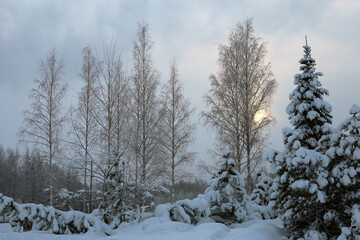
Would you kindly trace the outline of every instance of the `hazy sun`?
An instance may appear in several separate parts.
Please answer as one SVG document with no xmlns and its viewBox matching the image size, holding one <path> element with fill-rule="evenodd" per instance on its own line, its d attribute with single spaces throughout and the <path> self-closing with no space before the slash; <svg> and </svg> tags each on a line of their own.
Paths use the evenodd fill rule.
<svg viewBox="0 0 360 240">
<path fill-rule="evenodd" d="M 255 114 L 254 119 L 255 123 L 259 123 L 261 120 L 267 116 L 267 114 L 265 110 L 261 110 L 259 111 Z"/>
</svg>

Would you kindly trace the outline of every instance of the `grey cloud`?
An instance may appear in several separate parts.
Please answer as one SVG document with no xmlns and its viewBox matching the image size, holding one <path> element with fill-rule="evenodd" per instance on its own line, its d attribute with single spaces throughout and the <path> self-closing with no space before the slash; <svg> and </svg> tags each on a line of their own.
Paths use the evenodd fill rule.
<svg viewBox="0 0 360 240">
<path fill-rule="evenodd" d="M 274 98 L 273 112 L 278 121 L 271 131 L 273 146 L 281 147 L 281 128 L 288 124 L 285 108 L 288 103 L 288 96 L 293 88 L 293 75 L 298 72 L 298 61 L 302 56 L 302 46 L 304 42 L 304 34 L 308 35 L 318 67 L 325 75 L 321 80 L 324 86 L 330 90 L 331 96 L 326 99 L 333 105 L 336 123 L 348 116 L 347 112 L 352 103 L 359 103 L 357 90 L 360 84 L 357 78 L 360 74 L 358 57 L 360 53 L 360 32 L 357 27 L 360 22 L 360 9 L 355 1 L 325 1 L 266 0 L 243 1 L 228 0 L 222 1 L 167 1 L 163 0 L 85 1 L 21 1 L 1 0 L 0 8 L 0 144 L 7 146 L 16 146 L 15 134 L 22 123 L 22 111 L 29 108 L 27 96 L 34 79 L 38 77 L 39 61 L 45 57 L 48 50 L 55 46 L 64 59 L 66 79 L 70 85 L 69 101 L 73 101 L 80 84 L 76 76 L 81 64 L 81 49 L 88 44 L 96 48 L 100 55 L 103 43 L 114 37 L 126 63 L 130 69 L 132 44 L 135 37 L 137 21 L 149 21 L 152 37 L 155 42 L 153 54 L 155 65 L 162 73 L 161 79 L 164 83 L 168 77 L 169 61 L 174 58 L 178 60 L 180 77 L 185 83 L 185 95 L 190 98 L 198 113 L 205 108 L 201 98 L 209 88 L 208 75 L 217 72 L 217 44 L 225 43 L 230 29 L 235 27 L 238 22 L 250 17 L 254 18 L 255 35 L 262 37 L 268 44 L 268 60 L 272 62 L 275 77 L 278 81 L 279 88 Z M 214 137 L 200 126 L 198 133 L 198 143 L 193 147 L 200 152 L 199 157 L 204 159 L 208 158 L 206 152 L 213 142 Z"/>
</svg>

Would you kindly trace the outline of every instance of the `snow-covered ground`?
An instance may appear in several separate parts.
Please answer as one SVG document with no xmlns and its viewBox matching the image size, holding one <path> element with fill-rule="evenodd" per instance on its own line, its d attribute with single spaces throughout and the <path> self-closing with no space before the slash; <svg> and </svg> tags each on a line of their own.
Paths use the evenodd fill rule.
<svg viewBox="0 0 360 240">
<path fill-rule="evenodd" d="M 0 240 L 86 240 L 94 239 L 113 240 L 193 240 L 219 240 L 223 239 L 230 240 L 278 240 L 287 239 L 284 235 L 284 231 L 280 220 L 267 220 L 261 221 L 259 220 L 246 222 L 242 224 L 237 224 L 230 227 L 217 223 L 205 223 L 195 226 L 178 222 L 173 222 L 167 219 L 154 217 L 146 220 L 139 224 L 131 225 L 121 225 L 114 235 L 109 237 L 92 232 L 78 235 L 56 235 L 44 232 L 34 231 L 20 233 L 12 231 L 10 225 L 5 223 L 0 224 Z"/>
</svg>

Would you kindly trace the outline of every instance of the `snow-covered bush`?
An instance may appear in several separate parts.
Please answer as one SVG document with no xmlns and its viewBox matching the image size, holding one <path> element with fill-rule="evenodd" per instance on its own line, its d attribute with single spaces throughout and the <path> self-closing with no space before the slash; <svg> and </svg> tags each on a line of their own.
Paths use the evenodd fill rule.
<svg viewBox="0 0 360 240">
<path fill-rule="evenodd" d="M 115 156 L 113 164 L 109 168 L 103 184 L 102 191 L 98 191 L 98 192 L 102 199 L 99 206 L 99 214 L 106 224 L 107 223 L 112 229 L 116 229 L 123 222 L 137 221 L 138 222 L 142 221 L 148 217 L 153 215 L 153 213 L 148 213 L 154 211 L 155 207 L 154 200 L 154 195 L 160 193 L 164 195 L 169 194 L 169 190 L 162 186 L 154 185 L 144 182 L 128 181 L 124 176 L 124 170 L 128 161 Z"/>
<path fill-rule="evenodd" d="M 204 195 L 201 194 L 196 198 L 192 200 L 180 200 L 172 204 L 163 204 L 158 206 L 155 210 L 155 216 L 165 216 L 174 221 L 195 224 L 206 221 L 213 221 L 228 224 L 243 222 L 247 217 L 251 218 L 256 216 L 253 211 L 251 203 L 244 187 L 244 182 L 240 174 L 235 167 L 235 161 L 229 158 L 231 153 L 230 149 L 226 149 L 223 155 L 223 159 L 219 170 L 214 174 L 209 186 L 205 191 Z M 267 211 L 258 206 L 260 218 L 264 215 L 268 218 L 269 214 Z"/>
<path fill-rule="evenodd" d="M 327 198 L 326 199 L 325 189 L 328 183 L 326 179 L 328 175 L 327 168 L 329 161 L 328 157 L 318 152 L 301 147 L 299 139 L 300 134 L 295 130 L 285 128 L 283 131 L 285 142 L 285 148 L 283 153 L 271 150 L 264 154 L 264 159 L 270 160 L 275 166 L 276 172 L 278 176 L 276 181 L 278 185 L 276 194 L 276 208 L 289 231 L 291 237 L 295 239 L 307 236 L 314 235 L 317 231 L 321 237 L 323 234 L 323 226 L 322 221 L 324 208 Z"/>
<path fill-rule="evenodd" d="M 315 231 L 319 232 L 319 236 L 323 235 L 324 227 L 322 219 L 324 215 L 324 207 L 327 200 L 325 189 L 328 183 L 326 179 L 328 175 L 327 168 L 329 160 L 326 156 L 312 150 L 305 149 L 300 147 L 301 148 L 295 150 L 295 156 L 288 156 L 286 159 L 286 166 L 287 170 L 281 175 L 278 190 L 278 208 L 282 214 L 282 218 L 286 227 L 290 230 L 293 237 L 303 237 L 307 232 L 311 231 L 313 236 Z"/>
<path fill-rule="evenodd" d="M 84 213 L 77 211 L 70 211 L 66 212 L 58 210 L 52 207 L 45 207 L 40 204 L 19 204 L 13 201 L 13 199 L 0 194 L 0 213 L 5 212 L 10 218 L 9 222 L 13 230 L 18 232 L 34 230 L 49 231 L 56 234 L 63 234 L 84 233 L 93 228 L 95 231 L 111 235 L 111 229 L 97 217 L 93 215 Z"/>
<path fill-rule="evenodd" d="M 138 182 L 137 187 L 137 192 L 135 198 L 137 204 L 136 205 L 136 219 L 138 222 L 143 221 L 150 216 L 153 216 L 153 212 L 155 211 L 155 196 L 160 197 L 158 196 L 162 196 L 166 198 L 164 199 L 169 199 L 170 194 L 171 196 L 170 190 L 165 187 L 161 185 L 145 183 Z"/>
<path fill-rule="evenodd" d="M 259 169 L 256 169 L 257 179 L 258 177 L 258 182 L 250 197 L 250 198 L 253 203 L 253 209 L 255 213 L 259 213 L 262 219 L 268 219 L 275 218 L 278 216 L 276 212 L 275 206 L 276 196 L 277 198 L 276 191 L 276 182 L 271 178 L 266 175 L 266 173 Z"/>
<path fill-rule="evenodd" d="M 75 193 L 65 188 L 61 188 L 57 195 L 60 200 L 61 200 L 62 204 L 62 208 L 67 211 L 72 210 L 74 210 L 73 209 L 70 204 L 71 200 L 75 199 L 79 199 L 84 194 L 85 190 L 80 190 Z"/>
<path fill-rule="evenodd" d="M 180 200 L 174 203 L 169 210 L 169 218 L 174 221 L 182 222 L 192 224 L 196 224 L 200 222 L 205 218 L 207 218 L 210 214 L 210 210 L 208 201 L 205 199 L 204 195 L 200 195 L 196 198 L 191 200 L 186 199 L 184 200 Z"/>
<path fill-rule="evenodd" d="M 272 198 L 276 198 L 276 209 L 280 214 L 285 226 L 289 230 L 290 236 L 295 239 L 307 236 L 323 236 L 324 227 L 323 222 L 324 210 L 327 199 L 325 191 L 328 184 L 327 178 L 328 174 L 327 168 L 329 161 L 328 157 L 314 150 L 310 150 L 302 147 L 299 139 L 301 136 L 297 130 L 292 130 L 284 127 L 283 131 L 285 147 L 283 153 L 271 150 L 265 153 L 263 157 L 271 162 L 275 167 L 277 178 L 274 180 L 277 185 L 277 192 L 274 192 Z"/>
<path fill-rule="evenodd" d="M 260 169 L 256 169 L 256 171 L 258 182 L 250 197 L 250 199 L 254 202 L 259 205 L 267 206 L 271 200 L 271 195 L 274 191 L 275 190 L 273 186 L 273 179 L 267 176 L 265 172 L 264 172 Z"/>
<path fill-rule="evenodd" d="M 349 239 L 360 240 L 360 205 L 356 205 L 358 204 L 354 205 L 351 211 L 351 226 L 349 227 L 342 227 L 341 230 L 341 235 L 336 239 L 339 240 L 347 240 Z"/>
</svg>

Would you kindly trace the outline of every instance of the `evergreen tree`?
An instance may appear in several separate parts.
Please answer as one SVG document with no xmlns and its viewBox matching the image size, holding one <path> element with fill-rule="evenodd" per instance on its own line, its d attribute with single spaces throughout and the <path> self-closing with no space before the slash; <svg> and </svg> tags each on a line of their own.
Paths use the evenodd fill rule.
<svg viewBox="0 0 360 240">
<path fill-rule="evenodd" d="M 205 197 L 209 203 L 211 209 L 211 213 L 210 217 L 214 219 L 217 222 L 221 222 L 226 224 L 230 224 L 234 222 L 243 222 L 247 214 L 247 209 L 248 197 L 246 191 L 244 187 L 244 182 L 242 178 L 240 173 L 236 170 L 235 161 L 229 158 L 231 154 L 231 152 L 227 147 L 223 154 L 223 160 L 220 168 L 211 181 L 210 186 L 206 189 L 205 193 Z"/>
<path fill-rule="evenodd" d="M 285 227 L 288 228 L 291 239 L 303 238 L 307 239 L 327 239 L 327 230 L 323 218 L 327 200 L 326 192 L 328 172 L 329 158 L 323 154 L 326 149 L 326 145 L 320 145 L 319 143 L 324 134 L 330 137 L 331 131 L 328 126 L 332 122 L 331 108 L 330 104 L 323 100 L 323 95 L 328 95 L 328 91 L 322 87 L 318 77 L 323 74 L 315 71 L 315 60 L 311 56 L 311 48 L 306 44 L 304 47 L 304 57 L 299 61 L 301 73 L 295 75 L 294 84 L 297 85 L 295 89 L 290 95 L 290 103 L 286 109 L 294 129 L 286 128 L 283 129 L 284 141 L 284 152 L 279 152 L 271 150 L 263 156 L 276 166 L 277 179 L 276 180 L 278 185 L 276 207 L 283 219 Z M 322 139 L 324 144 L 329 142 Z M 314 151 L 319 149 L 323 151 Z"/>
<path fill-rule="evenodd" d="M 326 179 L 328 175 L 327 168 L 329 162 L 329 158 L 322 154 L 302 147 L 299 140 L 300 133 L 295 130 L 285 129 L 284 133 L 286 143 L 284 153 L 280 158 L 282 158 L 281 164 L 278 172 L 279 176 L 277 202 L 277 208 L 282 215 L 285 227 L 289 229 L 292 239 L 304 237 L 308 240 L 311 234 L 318 239 L 326 239 L 323 218 L 326 199 L 325 189 L 328 183 Z"/>
<path fill-rule="evenodd" d="M 315 60 L 311 56 L 311 48 L 306 44 L 304 47 L 304 57 L 298 62 L 301 64 L 300 69 L 301 73 L 295 75 L 294 84 L 297 85 L 289 97 L 291 101 L 286 110 L 289 115 L 289 119 L 294 128 L 300 133 L 299 139 L 301 146 L 307 149 L 314 149 L 318 146 L 318 142 L 322 135 L 322 126 L 327 123 L 331 125 L 332 119 L 331 112 L 332 108 L 330 104 L 323 100 L 323 95 L 330 95 L 327 89 L 321 87 L 321 83 L 318 79 L 318 77 L 324 75 L 320 72 L 315 72 Z"/>
<path fill-rule="evenodd" d="M 274 191 L 273 182 L 274 182 L 272 178 L 268 177 L 265 172 L 259 169 L 256 169 L 256 171 L 258 182 L 250 197 L 252 201 L 259 205 L 262 205 L 267 206 L 271 200 L 271 195 Z"/>
<path fill-rule="evenodd" d="M 350 110 L 351 117 L 345 120 L 338 128 L 338 132 L 332 135 L 331 140 L 331 146 L 326 153 L 331 159 L 329 182 L 330 182 L 329 186 L 327 190 L 330 199 L 328 203 L 328 211 L 325 216 L 330 230 L 333 236 L 338 236 L 341 232 L 342 227 L 352 227 L 349 229 L 342 232 L 349 238 L 355 237 L 355 234 L 360 234 L 358 227 L 356 231 L 355 223 L 352 220 L 352 214 L 358 206 L 360 197 L 360 112 L 360 107 L 354 104 Z"/>
<path fill-rule="evenodd" d="M 100 204 L 99 209 L 105 223 L 109 224 L 114 229 L 118 227 L 121 222 L 132 220 L 133 216 L 131 207 L 131 203 L 129 202 L 130 192 L 132 192 L 134 187 L 126 182 L 124 178 L 124 171 L 126 162 L 118 160 L 114 162 L 114 164 L 110 169 L 103 185 L 103 190 L 104 200 Z"/>
</svg>

